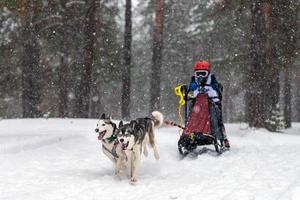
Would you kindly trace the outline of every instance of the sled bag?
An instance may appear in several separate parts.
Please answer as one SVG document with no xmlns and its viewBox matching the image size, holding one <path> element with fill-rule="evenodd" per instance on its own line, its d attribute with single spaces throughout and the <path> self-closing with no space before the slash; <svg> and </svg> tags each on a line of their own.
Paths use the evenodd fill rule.
<svg viewBox="0 0 300 200">
<path fill-rule="evenodd" d="M 211 134 L 211 124 L 210 120 L 209 107 L 208 96 L 205 92 L 204 94 L 198 94 L 197 96 L 193 107 L 185 130 L 185 134 L 195 133 L 199 132 L 205 134 Z"/>
</svg>

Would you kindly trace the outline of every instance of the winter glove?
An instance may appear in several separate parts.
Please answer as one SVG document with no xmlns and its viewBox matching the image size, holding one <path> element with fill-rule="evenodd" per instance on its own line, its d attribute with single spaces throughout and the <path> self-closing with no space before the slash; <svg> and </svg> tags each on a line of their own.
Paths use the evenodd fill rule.
<svg viewBox="0 0 300 200">
<path fill-rule="evenodd" d="M 193 91 L 197 90 L 198 87 L 197 83 L 193 82 L 191 82 L 189 86 L 189 90 Z"/>
</svg>

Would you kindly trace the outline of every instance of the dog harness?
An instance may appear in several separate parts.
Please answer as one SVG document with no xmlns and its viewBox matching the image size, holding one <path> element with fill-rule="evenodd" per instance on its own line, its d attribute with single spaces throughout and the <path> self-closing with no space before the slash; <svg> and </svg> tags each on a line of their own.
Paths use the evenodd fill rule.
<svg viewBox="0 0 300 200">
<path fill-rule="evenodd" d="M 109 144 L 110 142 L 111 144 L 114 140 L 115 141 L 113 146 L 112 150 L 110 150 L 104 145 L 102 145 L 102 148 L 106 150 L 108 152 L 115 158 L 119 158 L 116 152 L 117 145 L 119 144 L 118 140 L 116 140 L 117 136 L 116 131 L 116 127 L 114 127 L 113 133 L 110 137 L 106 139 L 102 139 L 102 140 L 105 144 L 107 140 Z"/>
<path fill-rule="evenodd" d="M 106 150 L 108 152 L 115 158 L 119 158 L 116 152 L 116 148 L 119 143 L 120 142 L 116 141 L 115 142 L 113 146 L 112 150 L 109 150 L 109 149 L 104 146 L 106 145 L 102 145 L 102 148 Z"/>
</svg>

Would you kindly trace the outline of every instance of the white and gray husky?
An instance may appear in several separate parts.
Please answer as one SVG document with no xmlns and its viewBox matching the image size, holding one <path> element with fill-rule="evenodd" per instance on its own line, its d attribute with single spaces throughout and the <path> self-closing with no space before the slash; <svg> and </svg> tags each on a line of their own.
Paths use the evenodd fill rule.
<svg viewBox="0 0 300 200">
<path fill-rule="evenodd" d="M 97 124 L 97 129 L 96 127 L 95 132 L 99 134 L 98 138 L 102 143 L 102 150 L 105 155 L 115 164 L 115 174 L 119 174 L 121 170 L 125 168 L 126 166 L 126 155 L 122 148 L 121 144 L 119 144 L 117 137 L 117 128 L 116 124 L 112 122 L 111 118 L 102 114 Z"/>
<path fill-rule="evenodd" d="M 151 113 L 151 117 L 139 118 L 135 120 L 131 120 L 129 124 L 125 124 L 121 121 L 118 128 L 117 133 L 117 137 L 122 149 L 126 156 L 126 166 L 128 170 L 128 173 L 131 183 L 135 183 L 137 181 L 138 173 L 138 169 L 140 164 L 142 151 L 147 158 L 148 153 L 147 146 L 152 147 L 155 159 L 158 160 L 159 156 L 156 145 L 155 137 L 154 128 L 157 128 L 161 126 L 163 122 L 163 114 L 157 111 Z"/>
</svg>

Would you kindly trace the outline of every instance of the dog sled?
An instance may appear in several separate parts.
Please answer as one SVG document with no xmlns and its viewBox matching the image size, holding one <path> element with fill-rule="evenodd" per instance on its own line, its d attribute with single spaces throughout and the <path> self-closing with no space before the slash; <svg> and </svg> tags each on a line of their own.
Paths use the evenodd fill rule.
<svg viewBox="0 0 300 200">
<path fill-rule="evenodd" d="M 183 130 L 182 131 L 180 138 L 178 142 L 178 148 L 180 155 L 184 157 L 188 155 L 192 157 L 193 156 L 197 156 L 200 154 L 208 152 L 208 153 L 215 152 L 217 156 L 221 154 L 225 151 L 229 149 L 224 146 L 224 135 L 222 131 L 225 131 L 223 125 L 218 118 L 221 112 L 215 103 L 209 99 L 207 93 L 199 93 L 196 98 L 192 99 L 188 97 L 188 89 L 186 85 L 181 85 L 175 88 L 175 93 L 180 97 L 179 108 L 179 116 L 181 116 L 182 105 L 184 108 L 184 126 L 176 125 Z M 167 121 L 166 124 L 173 125 L 177 124 Z M 213 146 L 214 148 L 209 147 Z"/>
</svg>

